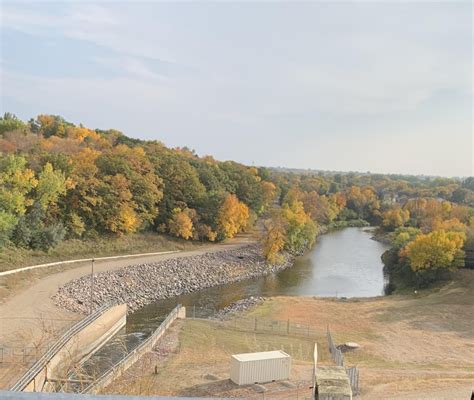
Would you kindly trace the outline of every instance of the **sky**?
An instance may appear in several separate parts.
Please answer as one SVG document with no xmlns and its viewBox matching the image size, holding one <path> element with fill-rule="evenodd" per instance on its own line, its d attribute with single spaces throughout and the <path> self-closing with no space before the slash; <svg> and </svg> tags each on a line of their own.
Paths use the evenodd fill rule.
<svg viewBox="0 0 474 400">
<path fill-rule="evenodd" d="M 24 120 L 40 114 L 57 114 L 74 123 L 101 129 L 115 128 L 132 137 L 159 140 L 172 147 L 187 146 L 201 155 L 211 154 L 219 160 L 231 159 L 247 164 L 325 170 L 460 176 L 473 176 L 473 110 L 472 103 L 473 7 L 471 2 L 254 2 L 134 2 L 116 1 L 82 2 L 76 1 L 36 2 L 1 1 L 0 89 L 1 93 L 0 113 L 11 111 Z"/>
</svg>

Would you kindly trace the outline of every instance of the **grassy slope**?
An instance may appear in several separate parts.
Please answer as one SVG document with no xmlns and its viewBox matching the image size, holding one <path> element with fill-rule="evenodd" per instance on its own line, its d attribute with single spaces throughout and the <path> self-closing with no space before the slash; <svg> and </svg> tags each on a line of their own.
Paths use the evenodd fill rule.
<svg viewBox="0 0 474 400">
<path fill-rule="evenodd" d="M 471 326 L 474 319 L 474 271 L 462 270 L 457 273 L 453 282 L 442 287 L 413 294 L 367 299 L 342 300 L 304 297 L 274 297 L 248 313 L 248 317 L 258 317 L 311 325 L 314 331 L 321 333 L 315 337 L 322 349 L 322 364 L 329 362 L 326 348 L 325 329 L 329 325 L 336 344 L 354 340 L 362 346 L 359 351 L 345 354 L 346 366 L 356 365 L 360 368 L 363 399 L 413 399 L 468 398 L 474 378 L 474 331 Z M 147 394 L 241 395 L 248 397 L 260 396 L 251 391 L 238 392 L 227 380 L 230 354 L 240 352 L 259 351 L 283 348 L 293 356 L 292 380 L 302 388 L 300 395 L 305 395 L 303 388 L 309 387 L 312 367 L 309 357 L 313 338 L 289 338 L 283 335 L 259 334 L 229 329 L 216 328 L 215 322 L 187 320 L 183 326 L 180 335 L 180 350 L 171 357 L 149 384 Z M 203 374 L 213 374 L 221 378 L 213 383 L 207 380 Z M 134 387 L 131 381 L 126 393 L 134 393 Z M 282 393 L 280 398 L 290 397 L 290 393 Z M 151 371 L 143 373 L 150 378 Z"/>
<path fill-rule="evenodd" d="M 354 341 L 362 345 L 361 351 L 346 354 L 345 358 L 347 365 L 358 365 L 361 370 L 361 375 L 364 398 L 402 398 L 406 395 L 416 393 L 418 389 L 426 390 L 426 394 L 418 393 L 419 398 L 445 398 L 438 394 L 446 390 L 459 390 L 459 397 L 468 394 L 469 385 L 474 379 L 474 330 L 472 326 L 474 319 L 474 270 L 461 270 L 455 276 L 453 281 L 436 289 L 421 291 L 417 294 L 389 296 L 384 298 L 352 300 L 347 302 L 330 299 L 304 298 L 277 298 L 256 309 L 253 314 L 281 319 L 291 318 L 296 321 L 309 321 L 316 330 L 323 330 L 329 325 L 336 343 Z"/>
<path fill-rule="evenodd" d="M 304 371 L 308 378 L 307 367 L 311 368 L 314 343 L 314 338 L 303 337 L 290 337 L 269 332 L 257 332 L 235 329 L 233 325 L 225 326 L 213 321 L 187 319 L 183 321 L 179 337 L 179 350 L 169 358 L 165 364 L 159 364 L 158 375 L 153 374 L 154 364 L 143 369 L 137 368 L 131 370 L 107 388 L 103 393 L 110 393 L 150 395 L 199 396 L 217 395 L 228 398 L 262 398 L 262 395 L 247 387 L 240 388 L 228 381 L 229 374 L 230 358 L 232 354 L 281 349 L 288 353 L 292 354 L 292 376 L 295 380 L 300 378 L 300 369 Z M 276 391 L 289 390 L 275 382 L 267 395 Z M 300 388 L 300 395 L 304 393 L 310 397 L 310 390 L 305 386 Z M 327 351 L 322 351 L 323 356 L 327 362 L 328 356 Z M 216 377 L 210 380 L 206 375 Z"/>
<path fill-rule="evenodd" d="M 16 248 L 6 248 L 0 250 L 0 271 L 26 266 L 63 260 L 109 256 L 125 254 L 133 254 L 174 250 L 181 250 L 190 248 L 200 245 L 154 233 L 141 233 L 119 237 L 99 237 L 94 239 L 84 240 L 68 240 L 61 243 L 56 247 L 48 252 L 31 250 Z"/>
</svg>

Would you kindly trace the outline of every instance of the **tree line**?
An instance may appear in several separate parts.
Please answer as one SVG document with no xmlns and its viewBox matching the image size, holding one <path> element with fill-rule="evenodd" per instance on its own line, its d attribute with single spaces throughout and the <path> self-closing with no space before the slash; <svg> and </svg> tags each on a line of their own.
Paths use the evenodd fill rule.
<svg viewBox="0 0 474 400">
<path fill-rule="evenodd" d="M 474 178 L 458 179 L 375 174 L 314 172 L 249 167 L 232 161 L 218 161 L 210 156 L 201 157 L 188 148 L 167 148 L 162 142 L 133 139 L 116 130 L 100 130 L 72 124 L 59 116 L 40 115 L 25 122 L 6 112 L 0 120 L 0 245 L 46 250 L 66 239 L 93 238 L 98 235 L 125 235 L 142 231 L 156 231 L 187 240 L 217 241 L 232 237 L 254 225 L 260 219 L 263 223 L 262 241 L 264 254 L 270 262 L 276 262 L 286 251 L 298 255 L 314 243 L 318 234 L 334 227 L 378 225 L 393 246 L 383 257 L 387 269 L 393 278 L 391 282 L 401 281 L 420 286 L 437 280 L 444 272 L 474 263 Z"/>
<path fill-rule="evenodd" d="M 277 196 L 276 187 L 268 178 L 268 171 L 263 168 L 252 168 L 232 161 L 220 162 L 209 156 L 199 157 L 192 151 L 186 148 L 169 149 L 160 142 L 132 139 L 115 130 L 95 130 L 69 123 L 59 116 L 41 115 L 25 123 L 11 114 L 5 114 L 0 120 L 0 244 L 45 250 L 68 238 L 92 237 L 99 234 L 124 235 L 139 231 L 152 230 L 187 239 L 214 241 L 232 237 L 251 226 Z"/>
<path fill-rule="evenodd" d="M 274 261 L 286 250 L 297 254 L 314 243 L 318 234 L 332 228 L 370 225 L 380 227 L 377 236 L 392 246 L 383 256 L 385 268 L 390 278 L 389 291 L 396 287 L 409 286 L 424 287 L 450 275 L 448 273 L 464 266 L 474 267 L 474 178 L 462 179 L 393 176 L 366 174 L 325 174 L 291 173 L 278 173 L 273 179 L 280 194 L 280 207 L 274 209 L 265 223 L 264 252 L 269 260 Z"/>
</svg>

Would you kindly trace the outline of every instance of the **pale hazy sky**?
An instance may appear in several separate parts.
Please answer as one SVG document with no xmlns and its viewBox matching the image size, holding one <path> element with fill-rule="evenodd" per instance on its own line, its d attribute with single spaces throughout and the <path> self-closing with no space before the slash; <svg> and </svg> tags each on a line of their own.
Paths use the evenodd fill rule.
<svg viewBox="0 0 474 400">
<path fill-rule="evenodd" d="M 189 146 L 201 155 L 212 154 L 218 159 L 231 159 L 250 164 L 304 168 L 441 175 L 473 175 L 472 106 L 472 25 L 473 11 L 471 2 L 397 2 L 229 3 L 87 2 L 1 2 L 1 112 L 10 111 L 25 119 L 44 113 L 58 114 L 71 121 L 95 128 L 116 128 L 133 137 L 160 140 L 170 146 Z"/>
</svg>

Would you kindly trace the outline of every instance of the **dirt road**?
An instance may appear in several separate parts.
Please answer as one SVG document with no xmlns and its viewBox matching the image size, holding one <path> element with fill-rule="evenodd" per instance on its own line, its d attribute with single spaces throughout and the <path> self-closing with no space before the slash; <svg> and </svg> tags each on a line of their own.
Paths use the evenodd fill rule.
<svg viewBox="0 0 474 400">
<path fill-rule="evenodd" d="M 89 262 L 81 264 L 71 265 L 60 271 L 32 281 L 30 285 L 17 291 L 11 291 L 0 305 L 0 347 L 11 349 L 15 348 L 18 355 L 8 367 L 2 366 L 0 370 L 0 388 L 10 384 L 15 375 L 19 376 L 26 367 L 22 362 L 22 349 L 27 347 L 27 354 L 41 353 L 50 342 L 82 316 L 57 308 L 50 298 L 60 286 L 73 279 L 90 274 L 91 266 Z M 116 269 L 126 266 L 200 254 L 207 252 L 213 252 L 228 248 L 240 247 L 255 241 L 251 236 L 243 236 L 224 243 L 204 246 L 196 250 L 186 251 L 170 254 L 140 257 L 130 259 L 108 260 L 96 262 L 94 267 L 95 273 Z M 18 274 L 14 279 L 31 279 L 31 274 L 27 272 Z"/>
</svg>

